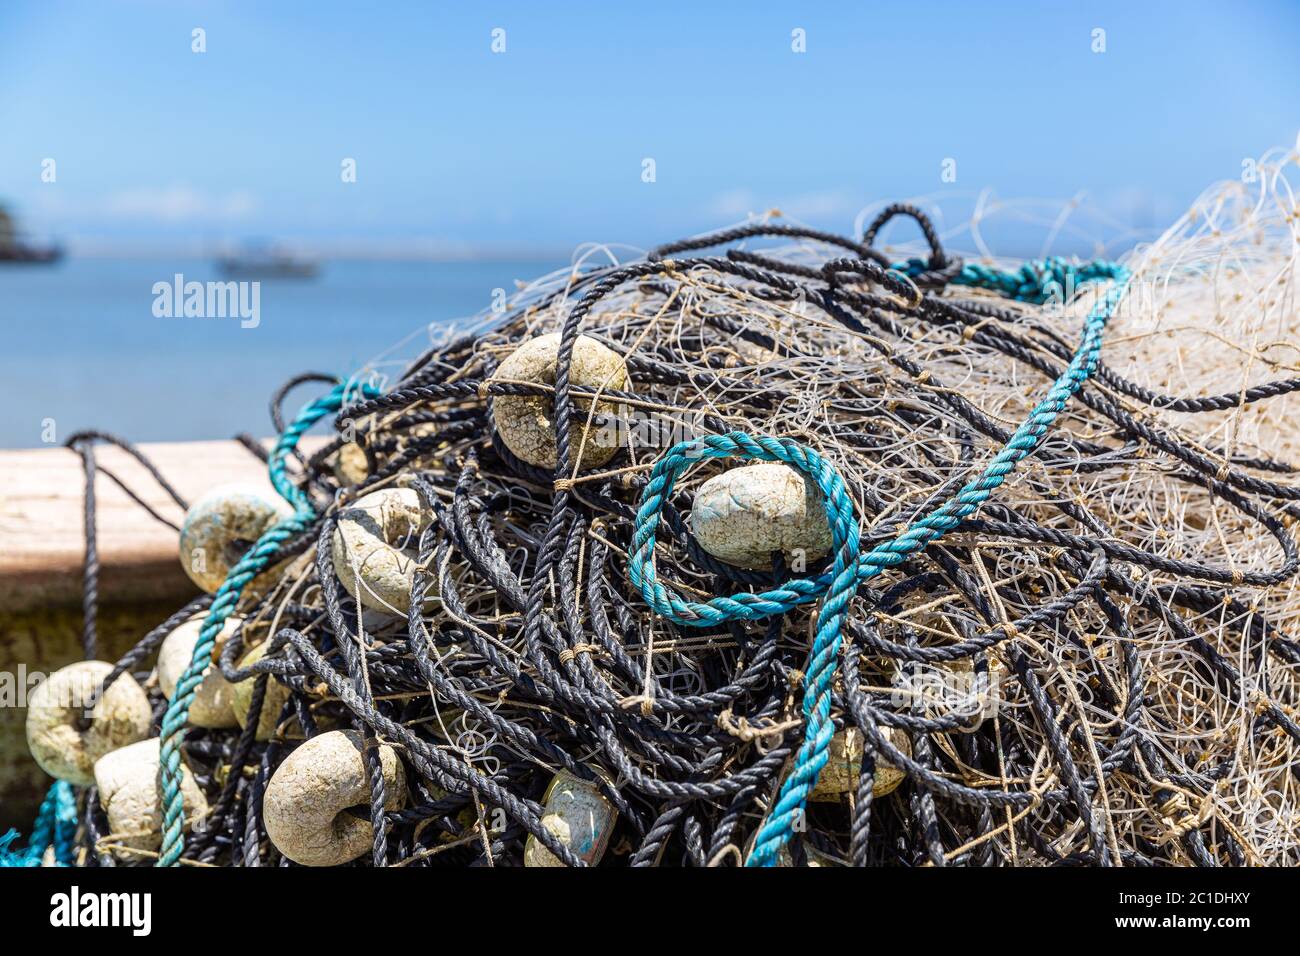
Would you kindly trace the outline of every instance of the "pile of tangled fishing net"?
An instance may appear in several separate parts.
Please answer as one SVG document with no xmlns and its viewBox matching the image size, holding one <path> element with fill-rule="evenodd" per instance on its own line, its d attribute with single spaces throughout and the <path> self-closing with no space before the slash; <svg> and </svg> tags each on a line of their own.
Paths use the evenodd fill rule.
<svg viewBox="0 0 1300 956">
<path fill-rule="evenodd" d="M 287 505 L 222 491 L 189 508 L 181 560 L 209 592 L 142 639 L 122 662 L 93 664 L 97 710 L 67 738 L 34 737 L 43 766 L 74 784 L 82 864 L 357 865 L 1293 865 L 1300 863 L 1294 522 L 1299 488 L 1297 205 L 1285 175 L 1291 156 L 1262 164 L 1259 182 L 1215 188 L 1163 237 L 1114 265 L 1047 260 L 1004 269 L 947 255 L 927 218 L 909 205 L 884 208 L 859 241 L 765 221 L 663 247 L 630 264 L 590 262 L 522 289 L 487 328 L 428 349 L 386 389 L 340 382 L 286 425 L 269 467 Z M 924 254 L 902 260 L 877 246 L 880 229 L 896 216 L 915 219 L 927 240 Z M 299 434 L 324 417 L 338 436 L 309 458 L 293 450 Z"/>
</svg>

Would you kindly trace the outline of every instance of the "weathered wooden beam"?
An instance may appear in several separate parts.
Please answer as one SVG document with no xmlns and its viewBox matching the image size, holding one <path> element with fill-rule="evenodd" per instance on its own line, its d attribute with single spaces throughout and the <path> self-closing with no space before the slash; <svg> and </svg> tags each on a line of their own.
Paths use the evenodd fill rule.
<svg viewBox="0 0 1300 956">
<path fill-rule="evenodd" d="M 85 479 L 80 455 L 60 447 L 0 452 L 0 609 L 11 611 L 80 603 L 84 546 L 83 496 Z M 99 591 L 105 600 L 127 603 L 188 594 L 192 589 L 179 564 L 176 531 L 159 522 L 133 501 L 105 474 L 96 483 L 97 541 L 103 577 Z M 183 497 L 191 502 L 217 485 L 234 482 L 262 486 L 268 495 L 274 494 L 261 461 L 235 440 L 198 442 L 145 444 L 139 447 Z M 160 514 L 179 525 L 184 513 L 135 459 L 113 445 L 99 445 L 95 455 L 100 470 L 114 474 Z M 302 441 L 307 454 L 321 447 L 325 439 L 311 438 Z"/>
</svg>

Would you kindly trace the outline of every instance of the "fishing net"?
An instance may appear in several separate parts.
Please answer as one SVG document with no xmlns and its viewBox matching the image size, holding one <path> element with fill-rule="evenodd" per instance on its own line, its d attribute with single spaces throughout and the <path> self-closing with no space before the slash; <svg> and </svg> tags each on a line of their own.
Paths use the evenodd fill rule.
<svg viewBox="0 0 1300 956">
<path fill-rule="evenodd" d="M 399 366 L 400 347 L 345 383 L 307 375 L 276 395 L 276 428 L 289 433 L 328 413 L 336 431 L 321 450 L 280 455 L 301 521 L 254 549 L 256 566 L 146 635 L 109 676 L 134 673 L 153 705 L 151 736 L 161 736 L 162 806 L 150 840 L 113 831 L 96 785 L 80 790 L 79 863 L 319 864 L 284 828 L 324 826 L 349 865 L 736 865 L 758 859 L 756 836 L 781 822 L 769 861 L 787 865 L 1298 865 L 1299 857 L 1295 516 L 1299 323 L 1294 152 L 1263 157 L 1255 181 L 1215 186 L 1160 238 L 1125 255 L 1129 278 L 1090 376 L 991 496 L 925 546 L 847 588 L 833 658 L 813 661 L 828 597 L 684 620 L 647 603 L 658 583 L 691 607 L 835 576 L 837 556 L 787 548 L 742 568 L 705 550 L 691 508 L 706 481 L 749 462 L 698 454 L 712 437 L 739 433 L 815 453 L 851 505 L 864 554 L 893 543 L 986 471 L 1075 358 L 1081 331 L 1117 288 L 1080 263 L 999 261 L 953 255 L 921 209 L 899 204 L 873 211 L 858 238 L 827 235 L 767 218 L 623 259 L 608 246 L 582 249 L 572 267 L 526 285 Z M 329 765 L 325 737 L 354 747 L 358 793 L 313 823 L 274 803 L 313 804 L 312 784 L 289 785 Z M 218 612 L 169 704 L 152 670 L 156 649 L 185 620 Z M 238 727 L 202 728 L 185 719 L 204 669 L 243 690 Z M 558 433 L 550 467 L 522 460 L 497 427 L 511 400 Z M 821 773 L 801 787 L 811 672 L 827 674 Z M 522 346 L 557 332 L 558 364 L 550 378 L 513 379 L 507 359 Z M 359 521 L 396 553 L 397 596 L 341 533 Z M 620 356 L 626 376 L 574 383 L 580 336 Z M 292 387 L 333 388 L 336 400 L 291 423 L 277 409 Z M 674 447 L 687 457 L 652 523 L 643 510 L 656 493 L 655 468 Z M 900 238 L 909 219 L 920 229 L 918 243 L 885 248 L 881 230 Z M 646 536 L 653 538 L 653 583 L 645 578 Z"/>
</svg>

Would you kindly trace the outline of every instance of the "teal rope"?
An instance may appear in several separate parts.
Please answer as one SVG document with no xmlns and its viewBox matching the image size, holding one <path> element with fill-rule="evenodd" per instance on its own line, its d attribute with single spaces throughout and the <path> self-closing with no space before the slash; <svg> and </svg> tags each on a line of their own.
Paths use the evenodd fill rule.
<svg viewBox="0 0 1300 956">
<path fill-rule="evenodd" d="M 306 493 L 292 483 L 286 468 L 288 459 L 303 434 L 320 419 L 359 397 L 372 398 L 381 394 L 372 385 L 347 382 L 305 406 L 280 437 L 270 457 L 268 468 L 270 480 L 279 494 L 294 507 L 294 513 L 267 530 L 231 570 L 217 592 L 199 634 L 189 666 L 178 681 L 161 726 L 161 774 L 163 797 L 163 846 L 157 866 L 176 866 L 184 849 L 184 803 L 181 788 L 181 748 L 190 706 L 209 664 L 216 639 L 228 617 L 234 612 L 244 588 L 265 569 L 284 542 L 308 529 L 316 518 L 316 512 Z"/>
<path fill-rule="evenodd" d="M 0 867 L 40 867 L 47 848 L 54 847 L 55 866 L 71 866 L 75 858 L 75 837 L 78 821 L 76 802 L 73 787 L 68 782 L 59 780 L 51 786 L 39 810 L 28 845 L 20 850 L 9 849 L 19 838 L 19 832 L 12 829 L 0 837 Z"/>
<path fill-rule="evenodd" d="M 1108 279 L 1113 283 L 1085 320 L 1081 340 L 1066 370 L 979 476 L 892 540 L 863 555 L 855 544 L 838 537 L 847 522 L 857 527 L 842 479 L 814 452 L 791 441 L 733 433 L 677 444 L 656 464 L 641 497 L 629 562 L 629 579 L 654 611 L 680 625 L 701 627 L 778 615 L 826 595 L 818 620 L 807 672 L 803 710 L 806 732 L 793 768 L 753 846 L 746 865 L 771 867 L 790 836 L 827 757 L 834 724 L 829 719 L 830 693 L 845 607 L 857 586 L 935 542 L 976 511 L 1019 463 L 1035 451 L 1064 407 L 1096 369 L 1106 324 L 1122 298 L 1131 274 L 1120 264 L 1098 261 L 1075 267 L 1061 258 L 1050 258 L 1009 273 L 979 265 L 966 265 L 953 281 L 957 284 L 991 289 L 1026 302 L 1040 303 L 1075 284 Z M 719 457 L 742 457 L 786 461 L 814 479 L 822 491 L 836 549 L 835 565 L 816 578 L 796 579 L 759 594 L 740 593 L 699 602 L 685 600 L 658 581 L 654 563 L 655 536 L 660 514 L 678 476 L 694 461 Z M 917 265 L 907 262 L 899 271 L 916 272 Z M 846 568 L 842 564 L 850 554 L 855 558 Z"/>
<path fill-rule="evenodd" d="M 807 732 L 794 766 L 764 827 L 784 834 L 772 851 L 773 856 L 792 832 L 827 757 L 834 726 L 830 718 L 831 690 L 846 608 L 858 585 L 860 553 L 860 530 L 851 499 L 838 472 L 814 451 L 793 441 L 732 432 L 676 445 L 655 465 L 638 513 L 628 575 L 655 608 L 678 623 L 701 624 L 690 615 L 711 619 L 749 620 L 783 612 L 790 607 L 814 599 L 819 588 L 827 593 L 818 615 L 816 634 L 806 671 L 803 708 Z M 729 457 L 785 462 L 811 478 L 822 492 L 831 531 L 835 559 L 830 570 L 817 579 L 798 579 L 761 595 L 738 594 L 702 605 L 680 601 L 657 580 L 653 559 L 655 533 L 663 506 L 681 472 L 701 459 Z"/>
<path fill-rule="evenodd" d="M 966 264 L 952 280 L 953 284 L 987 289 L 998 292 L 1004 296 L 1033 304 L 1042 304 L 1054 297 L 1062 302 L 1070 292 L 1086 283 L 1105 280 L 1121 281 L 1120 272 L 1127 280 L 1127 270 L 1115 263 L 1099 260 L 1077 265 L 1061 257 L 1049 257 L 1042 260 L 1028 261 L 1015 271 L 1000 270 L 981 264 Z M 893 269 L 913 277 L 923 274 L 930 268 L 924 260 L 915 258 L 894 265 Z"/>
</svg>

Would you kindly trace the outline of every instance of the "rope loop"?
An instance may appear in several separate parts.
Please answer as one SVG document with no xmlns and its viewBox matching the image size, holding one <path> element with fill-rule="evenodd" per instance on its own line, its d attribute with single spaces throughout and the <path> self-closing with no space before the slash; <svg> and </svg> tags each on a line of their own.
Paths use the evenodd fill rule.
<svg viewBox="0 0 1300 956">
<path fill-rule="evenodd" d="M 900 300 L 901 307 L 909 311 L 919 307 L 923 300 L 923 294 L 917 285 L 905 271 L 894 268 L 885 268 L 868 259 L 839 258 L 828 261 L 822 268 L 821 272 L 826 282 L 833 287 L 842 283 L 844 274 L 862 276 L 883 286 Z"/>
<path fill-rule="evenodd" d="M 860 528 L 842 478 L 822 456 L 797 442 L 735 431 L 676 444 L 658 461 L 642 494 L 629 560 L 629 578 L 655 612 L 683 626 L 706 627 L 740 620 L 753 621 L 785 613 L 800 604 L 810 603 L 827 591 L 840 564 L 855 569 L 859 552 Z M 664 505 L 671 496 L 678 478 L 689 467 L 705 459 L 735 458 L 785 462 L 812 480 L 822 493 L 832 535 L 835 566 L 817 577 L 792 580 L 774 589 L 757 594 L 743 592 L 701 603 L 686 600 L 659 581 L 655 564 L 656 534 Z"/>
<path fill-rule="evenodd" d="M 1120 264 L 1098 261 L 1078 266 L 1055 256 L 1007 273 L 981 264 L 966 264 L 954 281 L 959 284 L 992 289 L 1008 297 L 1038 304 L 1074 283 L 1111 279 L 1114 284 L 1089 313 L 1072 360 L 1016 431 L 977 476 L 894 539 L 860 555 L 860 530 L 842 479 L 822 457 L 790 439 L 755 437 L 735 431 L 678 444 L 657 462 L 641 497 L 629 560 L 628 577 L 654 611 L 676 623 L 689 626 L 709 626 L 782 614 L 825 593 L 810 654 L 803 704 L 805 739 L 746 861 L 749 866 L 772 866 L 800 823 L 806 801 L 827 758 L 834 725 L 830 718 L 831 688 L 847 604 L 859 585 L 937 541 L 969 518 L 1019 464 L 1039 447 L 1051 425 L 1097 367 L 1105 326 L 1123 296 L 1131 273 Z M 700 459 L 733 457 L 787 462 L 815 481 L 822 492 L 834 542 L 835 566 L 815 579 L 798 579 L 761 594 L 741 593 L 700 603 L 684 600 L 658 581 L 654 562 L 655 536 L 661 512 L 681 472 Z M 902 280 L 922 295 L 903 271 L 885 270 L 866 260 L 836 259 L 822 267 L 826 280 L 834 285 L 840 272 L 861 274 L 895 291 Z"/>
</svg>

